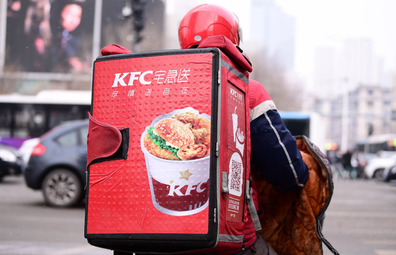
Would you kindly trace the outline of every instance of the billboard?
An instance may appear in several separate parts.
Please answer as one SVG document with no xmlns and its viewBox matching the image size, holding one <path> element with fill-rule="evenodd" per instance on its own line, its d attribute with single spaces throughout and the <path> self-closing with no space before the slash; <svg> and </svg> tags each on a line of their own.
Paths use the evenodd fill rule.
<svg viewBox="0 0 396 255">
<path fill-rule="evenodd" d="M 87 72 L 91 69 L 92 52 L 94 7 L 95 0 L 8 0 L 7 9 L 7 17 L 5 57 L 4 68 L 4 72 L 47 72 L 66 73 L 75 71 L 80 72 Z"/>
<path fill-rule="evenodd" d="M 133 50 L 136 34 L 134 30 L 134 17 L 130 14 L 126 14 L 126 9 L 131 7 L 131 2 L 122 0 L 103 1 L 101 8 L 95 8 L 95 0 L 7 0 L 7 12 L 5 34 L 5 49 L 0 49 L 5 54 L 3 69 L 5 73 L 25 72 L 32 73 L 90 73 L 93 60 L 100 54 L 99 49 L 109 44 L 118 44 Z M 144 3 L 144 28 L 141 34 L 143 38 L 139 47 L 141 51 L 158 50 L 162 48 L 162 40 L 164 12 L 164 5 L 162 1 L 157 0 Z M 96 14 L 101 18 L 96 18 L 97 25 L 95 23 Z M 92 49 L 98 49 L 97 54 Z M 99 31 L 96 35 L 93 31 Z"/>
</svg>

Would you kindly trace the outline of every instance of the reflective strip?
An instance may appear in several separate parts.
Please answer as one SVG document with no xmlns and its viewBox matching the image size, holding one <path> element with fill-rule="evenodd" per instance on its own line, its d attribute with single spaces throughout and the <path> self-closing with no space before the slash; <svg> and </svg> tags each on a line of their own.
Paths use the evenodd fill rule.
<svg viewBox="0 0 396 255">
<path fill-rule="evenodd" d="M 263 114 L 270 110 L 276 110 L 276 107 L 273 101 L 271 100 L 267 100 L 258 105 L 251 110 L 250 111 L 250 121 L 252 121 Z"/>
<path fill-rule="evenodd" d="M 249 84 L 249 80 L 245 75 L 234 68 L 228 63 L 224 60 L 222 58 L 221 62 L 221 66 L 226 68 L 229 72 L 234 74 L 235 75 L 240 79 L 247 84 Z"/>
<path fill-rule="evenodd" d="M 230 235 L 220 234 L 219 237 L 219 242 L 229 242 L 238 243 L 242 243 L 244 239 L 244 236 L 242 235 L 238 236 Z"/>
<path fill-rule="evenodd" d="M 262 230 L 261 224 L 257 213 L 257 212 L 256 208 L 254 204 L 253 197 L 252 199 L 253 190 L 250 186 L 250 181 L 248 180 L 247 179 L 246 184 L 247 189 L 246 192 L 248 202 L 248 206 L 252 221 L 254 225 L 256 233 L 257 232 Z"/>
<path fill-rule="evenodd" d="M 222 175 L 222 193 L 229 193 L 228 184 L 228 172 L 223 172 Z"/>
<path fill-rule="evenodd" d="M 286 156 L 288 160 L 289 165 L 292 171 L 296 181 L 297 185 L 300 185 L 296 171 L 293 165 L 289 154 L 285 146 L 282 142 L 278 133 L 274 126 L 273 126 L 271 121 L 267 113 L 264 113 L 265 116 L 270 125 L 274 132 L 277 138 L 279 143 L 283 149 Z"/>
</svg>

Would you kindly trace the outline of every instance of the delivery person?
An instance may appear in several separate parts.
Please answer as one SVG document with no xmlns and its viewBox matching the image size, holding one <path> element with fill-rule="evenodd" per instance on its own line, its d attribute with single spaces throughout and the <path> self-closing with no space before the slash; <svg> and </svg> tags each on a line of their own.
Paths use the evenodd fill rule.
<svg viewBox="0 0 396 255">
<path fill-rule="evenodd" d="M 251 163 L 258 172 L 270 183 L 275 187 L 279 189 L 296 190 L 304 186 L 308 178 L 308 169 L 297 147 L 295 139 L 285 126 L 277 110 L 275 105 L 263 85 L 256 81 L 250 79 L 249 84 L 249 94 L 251 127 Z M 230 40 L 236 45 L 240 45 L 241 36 L 238 19 L 234 14 L 222 7 L 210 4 L 203 4 L 192 9 L 185 15 L 180 24 L 178 33 L 181 48 L 185 49 L 198 47 L 201 41 L 210 36 L 223 35 Z M 245 224 L 248 226 L 245 230 L 245 251 L 234 251 L 238 254 L 276 254 L 260 236 L 256 234 L 253 224 Z M 256 208 L 258 208 L 258 201 L 255 200 Z"/>
<path fill-rule="evenodd" d="M 309 173 L 307 166 L 304 162 L 301 154 L 297 147 L 295 139 L 285 126 L 279 114 L 273 101 L 262 84 L 253 80 L 249 80 L 249 91 L 251 140 L 251 164 L 255 170 L 259 172 L 264 178 L 268 182 L 278 189 L 298 191 L 307 182 Z M 185 15 L 180 24 L 178 33 L 179 37 L 179 42 L 182 49 L 197 48 L 203 40 L 211 36 L 222 35 L 232 41 L 235 45 L 239 46 L 241 38 L 238 19 L 233 13 L 220 6 L 209 4 L 202 4 L 192 9 Z M 229 254 L 245 255 L 250 254 L 260 255 L 265 254 L 277 254 L 256 232 L 250 214 L 244 232 L 244 241 L 239 249 L 231 252 Z M 255 205 L 258 209 L 258 199 L 257 192 L 254 191 Z M 225 254 L 219 250 L 219 253 L 203 253 L 206 254 Z M 123 254 L 115 252 L 115 254 Z"/>
</svg>

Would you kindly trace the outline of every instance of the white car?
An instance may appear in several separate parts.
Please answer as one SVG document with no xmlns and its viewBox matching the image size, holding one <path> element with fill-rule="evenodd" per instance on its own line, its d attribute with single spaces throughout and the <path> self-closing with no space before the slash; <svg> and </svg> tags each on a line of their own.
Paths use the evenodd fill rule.
<svg viewBox="0 0 396 255">
<path fill-rule="evenodd" d="M 393 166 L 391 165 L 396 165 L 396 151 L 380 151 L 377 156 L 369 160 L 368 163 L 364 169 L 364 171 L 365 175 L 369 178 L 374 178 L 379 180 L 383 180 L 383 175 L 384 169 Z"/>
<path fill-rule="evenodd" d="M 30 138 L 32 139 L 25 140 L 22 144 L 22 145 L 18 150 L 22 157 L 25 164 L 26 165 L 27 165 L 34 147 L 39 143 L 40 139 L 38 138 Z"/>
</svg>

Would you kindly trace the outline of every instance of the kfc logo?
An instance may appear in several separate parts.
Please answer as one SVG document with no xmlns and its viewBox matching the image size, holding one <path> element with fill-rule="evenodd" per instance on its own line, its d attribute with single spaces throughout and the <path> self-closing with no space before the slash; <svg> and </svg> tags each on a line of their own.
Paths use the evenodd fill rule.
<svg viewBox="0 0 396 255">
<path fill-rule="evenodd" d="M 237 99 L 242 101 L 243 100 L 243 96 L 235 90 L 231 88 L 230 89 L 230 93 L 233 97 L 237 98 Z"/>
<path fill-rule="evenodd" d="M 183 83 L 187 82 L 190 74 L 190 69 L 182 69 L 178 70 L 169 70 L 167 71 L 163 70 L 155 71 L 155 72 L 151 70 L 143 72 L 139 71 L 140 72 L 134 72 L 116 73 L 115 76 L 112 87 L 125 86 L 133 86 L 135 81 L 138 81 L 142 85 L 147 85 L 152 84 L 153 81 L 159 84 L 168 83 L 166 84 L 179 83 Z"/>
<path fill-rule="evenodd" d="M 151 84 L 152 81 L 147 81 L 144 77 L 148 74 L 153 74 L 153 71 L 147 71 L 142 73 L 140 72 L 127 72 L 122 74 L 122 76 L 121 77 L 121 73 L 117 73 L 116 72 L 115 77 L 112 87 L 118 87 L 118 85 L 125 86 L 130 86 L 134 85 L 134 81 L 137 80 L 143 85 L 146 85 Z M 129 74 L 129 78 L 128 83 L 127 85 L 124 79 L 128 77 Z"/>
<path fill-rule="evenodd" d="M 170 185 L 170 189 L 168 195 L 169 196 L 174 196 L 175 194 L 178 196 L 187 196 L 191 195 L 191 191 L 196 190 L 197 193 L 202 193 L 206 188 L 201 186 L 204 184 L 206 185 L 208 183 L 203 183 L 201 182 L 197 184 L 199 185 L 190 185 L 192 184 L 184 185 L 180 185 L 177 187 L 176 187 L 177 185 L 172 184 Z M 186 185 L 187 187 L 187 189 L 183 189 Z M 185 190 L 185 194 L 183 194 L 183 190 Z"/>
</svg>

